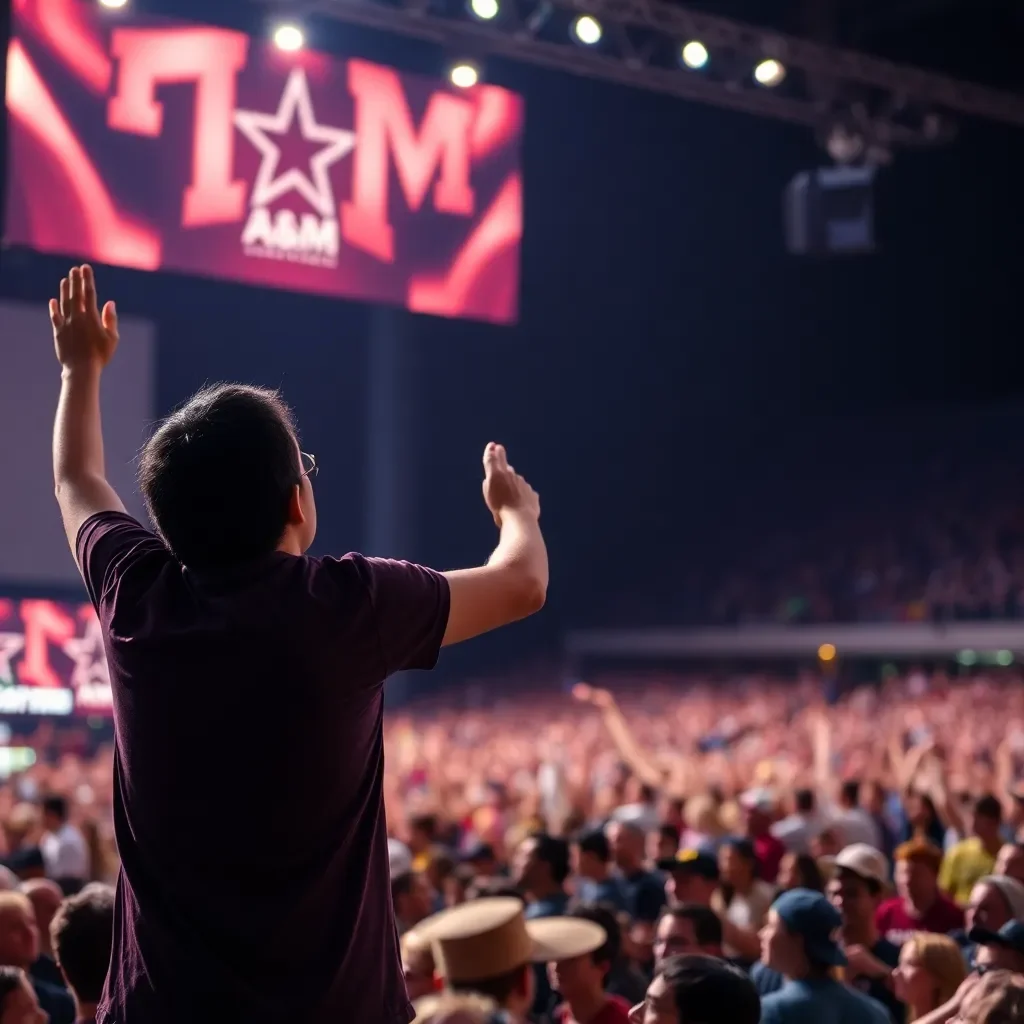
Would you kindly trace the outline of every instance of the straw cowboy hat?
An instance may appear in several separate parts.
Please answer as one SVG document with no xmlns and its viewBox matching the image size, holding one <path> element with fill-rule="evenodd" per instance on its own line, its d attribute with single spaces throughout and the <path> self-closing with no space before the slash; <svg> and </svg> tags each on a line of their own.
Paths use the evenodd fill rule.
<svg viewBox="0 0 1024 1024">
<path fill-rule="evenodd" d="M 444 911 L 425 920 L 415 928 L 413 941 L 428 941 L 432 944 L 437 972 L 447 984 L 468 984 L 502 976 L 528 963 L 558 962 L 593 953 L 605 943 L 607 937 L 604 929 L 590 921 L 566 917 L 558 917 L 526 921 L 519 899 L 494 897 L 475 900 Z"/>
</svg>

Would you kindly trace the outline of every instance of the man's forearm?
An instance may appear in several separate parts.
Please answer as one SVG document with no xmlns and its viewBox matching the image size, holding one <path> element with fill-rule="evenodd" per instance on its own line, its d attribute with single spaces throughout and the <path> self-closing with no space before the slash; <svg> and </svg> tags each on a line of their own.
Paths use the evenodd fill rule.
<svg viewBox="0 0 1024 1024">
<path fill-rule="evenodd" d="M 546 592 L 549 578 L 548 557 L 545 543 L 537 519 L 514 511 L 505 511 L 501 517 L 501 529 L 499 543 L 489 559 L 489 565 L 502 565 L 519 570 L 542 590 Z"/>
<path fill-rule="evenodd" d="M 62 371 L 61 388 L 54 428 L 53 445 L 53 464 L 55 485 L 59 489 L 62 484 L 90 480 L 105 480 L 105 468 L 100 405 L 100 389 L 101 369 L 99 365 L 85 364 L 79 367 L 67 368 Z"/>
</svg>

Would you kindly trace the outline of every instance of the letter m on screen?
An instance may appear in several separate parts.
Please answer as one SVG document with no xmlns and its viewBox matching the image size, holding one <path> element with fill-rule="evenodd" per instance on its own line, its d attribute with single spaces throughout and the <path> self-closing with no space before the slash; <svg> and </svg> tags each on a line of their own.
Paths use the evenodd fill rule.
<svg viewBox="0 0 1024 1024">
<path fill-rule="evenodd" d="M 419 210 L 433 181 L 433 201 L 438 212 L 469 217 L 474 213 L 474 195 L 470 185 L 471 152 L 469 138 L 476 110 L 471 102 L 439 90 L 432 95 L 418 129 L 414 124 L 399 76 L 394 70 L 359 60 L 348 61 L 348 85 L 354 101 L 357 142 L 354 156 L 352 200 L 341 205 L 342 234 L 347 242 L 388 263 L 394 260 L 394 232 L 388 220 L 390 162 L 392 158 L 408 208 Z"/>
</svg>

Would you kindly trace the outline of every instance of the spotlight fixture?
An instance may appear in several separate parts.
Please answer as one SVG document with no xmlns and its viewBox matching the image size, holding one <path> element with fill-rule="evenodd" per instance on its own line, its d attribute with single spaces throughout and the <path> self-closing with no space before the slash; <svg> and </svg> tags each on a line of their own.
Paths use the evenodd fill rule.
<svg viewBox="0 0 1024 1024">
<path fill-rule="evenodd" d="M 274 45 L 280 50 L 286 52 L 297 52 L 305 46 L 305 38 L 302 29 L 293 23 L 286 23 L 278 26 L 275 30 L 273 36 Z"/>
<path fill-rule="evenodd" d="M 694 70 L 698 70 L 702 68 L 708 63 L 709 55 L 707 50 L 703 43 L 697 40 L 693 40 L 686 43 L 681 50 L 681 59 L 683 64 L 687 67 Z"/>
<path fill-rule="evenodd" d="M 470 63 L 463 61 L 452 66 L 449 73 L 449 79 L 452 84 L 458 88 L 465 89 L 475 86 L 478 82 L 480 77 L 479 72 L 476 66 Z"/>
<path fill-rule="evenodd" d="M 774 59 L 770 58 L 762 61 L 755 67 L 754 72 L 755 81 L 762 86 L 771 88 L 779 85 L 786 78 L 786 68 L 782 63 Z"/>
<path fill-rule="evenodd" d="M 603 32 L 600 22 L 590 15 L 581 15 L 574 20 L 572 27 L 572 34 L 579 43 L 589 46 L 595 45 L 601 40 Z"/>
<path fill-rule="evenodd" d="M 498 0 L 469 0 L 469 11 L 477 18 L 484 21 L 488 21 L 494 19 L 499 13 L 499 4 Z"/>
<path fill-rule="evenodd" d="M 100 6 L 112 10 L 121 9 L 127 6 L 128 0 L 99 0 Z"/>
</svg>

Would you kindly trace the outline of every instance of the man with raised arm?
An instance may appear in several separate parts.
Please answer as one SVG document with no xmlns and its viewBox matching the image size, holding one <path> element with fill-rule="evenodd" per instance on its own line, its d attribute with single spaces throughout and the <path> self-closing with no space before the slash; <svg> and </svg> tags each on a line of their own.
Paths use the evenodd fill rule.
<svg viewBox="0 0 1024 1024">
<path fill-rule="evenodd" d="M 440 649 L 528 616 L 543 606 L 549 574 L 536 493 L 509 465 L 503 447 L 490 443 L 484 452 L 484 500 L 501 533 L 487 565 L 443 574 L 412 564 L 351 554 L 339 559 L 304 556 L 315 534 L 314 459 L 300 452 L 290 412 L 276 393 L 239 384 L 206 387 L 165 420 L 141 452 L 140 483 L 156 533 L 129 517 L 105 476 L 99 400 L 101 373 L 118 346 L 117 316 L 112 302 L 99 311 L 92 269 L 75 267 L 49 308 L 62 375 L 53 446 L 55 488 L 67 535 L 103 629 L 116 721 L 114 817 L 122 868 L 118 883 L 111 968 L 97 1018 L 100 1024 L 246 1022 L 405 1024 L 414 1016 L 405 991 L 391 902 L 382 785 L 382 682 L 393 671 L 433 668 Z"/>
</svg>

